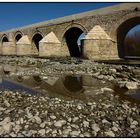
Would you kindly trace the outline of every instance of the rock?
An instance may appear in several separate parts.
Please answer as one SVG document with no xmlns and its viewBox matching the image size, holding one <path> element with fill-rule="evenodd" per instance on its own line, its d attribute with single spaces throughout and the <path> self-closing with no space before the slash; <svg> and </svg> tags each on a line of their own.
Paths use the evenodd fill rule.
<svg viewBox="0 0 140 140">
<path fill-rule="evenodd" d="M 137 89 L 138 87 L 138 86 L 137 82 L 127 82 L 125 85 L 126 88 L 129 89 Z"/>
<path fill-rule="evenodd" d="M 45 134 L 45 129 L 42 129 L 37 132 L 42 136 L 46 135 Z"/>
<path fill-rule="evenodd" d="M 73 122 L 75 122 L 80 119 L 78 117 L 74 117 L 73 120 Z"/>
<path fill-rule="evenodd" d="M 24 122 L 23 118 L 20 118 L 20 124 L 23 124 Z"/>
<path fill-rule="evenodd" d="M 92 124 L 91 129 L 92 127 L 92 131 L 93 130 L 96 132 L 100 131 L 100 129 L 98 125 L 99 124 L 94 123 L 96 124 Z"/>
<path fill-rule="evenodd" d="M 105 132 L 106 135 L 110 137 L 115 137 L 115 134 L 111 131 L 107 131 L 109 132 Z"/>
<path fill-rule="evenodd" d="M 117 130 L 118 132 L 118 128 L 116 127 L 112 127 L 112 130 L 116 132 Z"/>
<path fill-rule="evenodd" d="M 82 108 L 79 104 L 77 107 L 80 111 Z"/>
<path fill-rule="evenodd" d="M 71 129 L 67 129 L 63 130 L 63 132 L 64 135 L 69 135 L 69 134 L 71 131 Z"/>
<path fill-rule="evenodd" d="M 6 100 L 5 99 L 4 104 L 6 107 L 10 107 L 10 103 Z"/>
<path fill-rule="evenodd" d="M 34 120 L 35 119 L 37 124 L 41 124 L 42 121 L 40 117 L 36 116 L 34 116 Z"/>
<path fill-rule="evenodd" d="M 114 74 L 118 71 L 115 69 L 109 69 L 109 71 L 113 74 Z"/>
<path fill-rule="evenodd" d="M 104 87 L 106 88 L 101 88 L 101 91 L 104 92 L 114 92 L 114 90 L 110 88 Z"/>
<path fill-rule="evenodd" d="M 131 124 L 130 127 L 132 129 L 136 128 L 136 125 Z"/>
<path fill-rule="evenodd" d="M 6 117 L 3 121 L 0 122 L 0 125 L 3 125 L 7 123 L 11 122 L 11 121 L 10 117 Z"/>
<path fill-rule="evenodd" d="M 84 137 L 91 137 L 90 133 L 86 132 L 82 135 L 84 135 Z"/>
<path fill-rule="evenodd" d="M 92 106 L 92 103 L 90 102 L 87 103 L 88 106 Z"/>
<path fill-rule="evenodd" d="M 66 124 L 66 121 L 64 120 L 61 120 L 57 121 L 54 125 L 54 126 L 59 127 L 61 127 Z"/>
<path fill-rule="evenodd" d="M 105 118 L 104 120 L 103 118 L 102 123 L 111 123 L 109 122 L 108 122 Z"/>
<path fill-rule="evenodd" d="M 10 134 L 11 137 L 16 137 L 17 135 L 13 132 L 11 133 Z"/>
<path fill-rule="evenodd" d="M 40 127 L 43 128 L 45 127 L 46 123 L 44 122 L 40 124 Z"/>
<path fill-rule="evenodd" d="M 5 111 L 6 109 L 2 107 L 0 107 L 0 111 Z"/>
<path fill-rule="evenodd" d="M 79 136 L 80 132 L 78 131 L 72 131 L 70 134 L 72 137 Z"/>
<path fill-rule="evenodd" d="M 12 129 L 12 127 L 11 123 L 8 123 L 3 125 L 3 129 L 5 133 L 10 133 Z"/>
<path fill-rule="evenodd" d="M 56 116 L 50 116 L 50 118 L 54 120 L 55 118 L 56 120 Z"/>
<path fill-rule="evenodd" d="M 53 134 L 57 134 L 57 130 L 55 130 L 51 133 Z"/>
<path fill-rule="evenodd" d="M 137 121 L 133 121 L 131 125 L 138 125 L 138 122 Z"/>
<path fill-rule="evenodd" d="M 84 127 L 89 127 L 89 122 L 85 121 L 83 123 Z"/>
<path fill-rule="evenodd" d="M 16 133 L 18 132 L 23 128 L 19 125 L 17 125 L 13 128 Z"/>
<path fill-rule="evenodd" d="M 73 120 L 70 118 L 68 118 L 68 122 L 71 122 Z"/>
<path fill-rule="evenodd" d="M 101 75 L 97 76 L 98 79 L 101 80 L 104 78 L 104 75 Z"/>
<path fill-rule="evenodd" d="M 4 132 L 4 131 L 2 126 L 0 126 L 0 137 Z"/>
</svg>

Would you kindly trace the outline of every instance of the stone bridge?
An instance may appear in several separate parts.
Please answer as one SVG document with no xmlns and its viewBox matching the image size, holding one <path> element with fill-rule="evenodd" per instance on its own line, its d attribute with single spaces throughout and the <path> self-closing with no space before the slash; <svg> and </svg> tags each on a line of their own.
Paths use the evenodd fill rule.
<svg viewBox="0 0 140 140">
<path fill-rule="evenodd" d="M 27 26 L 10 30 L 4 32 L 0 32 L 0 51 L 1 55 L 33 56 L 46 57 L 64 57 L 68 56 L 77 57 L 82 57 L 95 60 L 102 59 L 114 59 L 125 58 L 124 39 L 129 30 L 140 23 L 140 3 L 122 3 L 117 5 L 109 7 L 91 11 L 56 19 Z M 85 33 L 85 37 L 81 41 L 81 45 L 77 45 L 77 40 L 82 33 Z"/>
</svg>

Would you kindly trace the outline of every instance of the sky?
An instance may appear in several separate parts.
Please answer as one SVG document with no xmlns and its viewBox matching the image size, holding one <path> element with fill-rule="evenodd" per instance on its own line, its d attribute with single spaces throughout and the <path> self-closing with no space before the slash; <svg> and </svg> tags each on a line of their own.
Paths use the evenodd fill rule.
<svg viewBox="0 0 140 140">
<path fill-rule="evenodd" d="M 114 5 L 119 3 L 100 2 L 100 3 L 91 2 L 89 3 L 81 3 L 58 2 L 50 3 L 52 2 L 39 3 L 35 3 L 31 2 L 33 3 L 0 3 L 0 31 L 5 31 L 13 28 L 20 27 L 36 23 L 52 19 L 78 13 L 105 7 Z"/>
</svg>

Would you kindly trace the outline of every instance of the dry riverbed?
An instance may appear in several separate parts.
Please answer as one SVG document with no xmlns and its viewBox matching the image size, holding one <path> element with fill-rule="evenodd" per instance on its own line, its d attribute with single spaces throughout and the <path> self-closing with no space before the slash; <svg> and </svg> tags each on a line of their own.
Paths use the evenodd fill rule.
<svg viewBox="0 0 140 140">
<path fill-rule="evenodd" d="M 139 82 L 140 70 L 139 66 L 113 65 L 105 64 L 101 64 L 88 60 L 83 60 L 71 58 L 51 59 L 53 60 L 47 59 L 23 57 L 1 57 L 0 61 L 1 65 L 1 69 L 2 84 L 5 79 L 15 81 L 13 82 L 23 84 L 26 86 L 35 90 L 37 94 L 33 94 L 27 91 L 19 90 L 16 91 L 12 89 L 4 88 L 2 87 L 6 85 L 1 84 L 0 99 L 0 136 L 3 137 L 140 137 L 140 106 L 139 102 L 140 98 L 139 94 Z M 32 81 L 30 85 L 28 82 L 32 76 L 37 83 Z M 15 84 L 15 88 L 17 88 Z"/>
</svg>

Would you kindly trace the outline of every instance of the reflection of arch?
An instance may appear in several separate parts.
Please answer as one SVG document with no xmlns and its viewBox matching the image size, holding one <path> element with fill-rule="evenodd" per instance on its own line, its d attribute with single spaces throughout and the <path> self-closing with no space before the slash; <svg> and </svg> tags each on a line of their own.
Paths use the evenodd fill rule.
<svg viewBox="0 0 140 140">
<path fill-rule="evenodd" d="M 81 91 L 82 87 L 82 77 L 81 76 L 77 77 L 79 76 L 70 76 L 72 75 L 64 77 L 63 82 L 64 85 L 66 89 L 70 92 L 77 92 Z"/>
<path fill-rule="evenodd" d="M 32 38 L 32 45 L 36 47 L 39 52 L 39 42 L 43 37 L 44 36 L 40 33 L 38 32 L 34 34 Z"/>
<path fill-rule="evenodd" d="M 136 12 L 138 13 L 129 14 L 124 17 L 118 21 L 116 25 L 113 27 L 115 27 L 114 29 L 116 30 L 117 40 L 118 53 L 120 58 L 125 58 L 125 53 L 124 44 L 124 40 L 126 35 L 129 31 L 131 29 L 137 25 L 140 24 L 140 12 Z"/>
<path fill-rule="evenodd" d="M 70 25 L 67 27 L 65 29 L 62 35 L 63 35 L 62 38 L 62 42 L 63 42 L 62 44 L 65 42 L 69 50 L 71 56 L 77 57 L 81 56 L 81 47 L 80 49 L 77 43 L 77 41 L 79 37 L 82 33 L 85 33 L 86 35 L 87 31 L 82 25 L 78 24 L 73 24 L 71 25 Z"/>
<path fill-rule="evenodd" d="M 15 42 L 19 41 L 19 40 L 23 35 L 24 34 L 19 31 L 18 30 L 15 34 Z"/>
<path fill-rule="evenodd" d="M 4 42 L 9 42 L 7 35 L 3 35 L 1 41 L 2 45 Z"/>
</svg>

